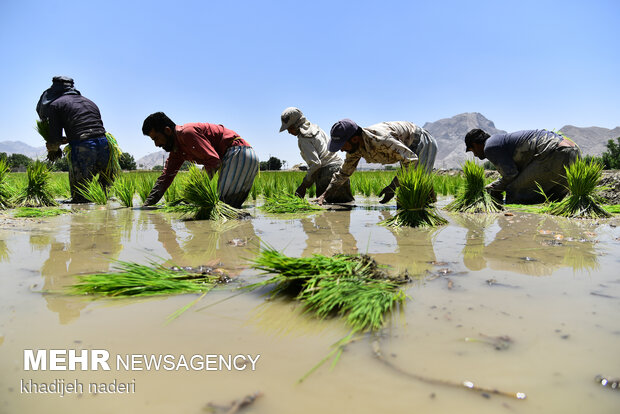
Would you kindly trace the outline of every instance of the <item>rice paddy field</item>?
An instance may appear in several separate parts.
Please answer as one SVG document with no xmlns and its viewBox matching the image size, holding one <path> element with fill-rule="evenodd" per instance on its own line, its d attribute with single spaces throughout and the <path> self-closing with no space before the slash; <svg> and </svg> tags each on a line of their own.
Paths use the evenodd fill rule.
<svg viewBox="0 0 620 414">
<path fill-rule="evenodd" d="M 550 215 L 544 206 L 507 206 L 504 211 L 489 213 L 453 213 L 446 208 L 466 186 L 461 174 L 433 176 L 436 213 L 448 222 L 434 227 L 392 227 L 379 224 L 397 215 L 396 200 L 380 205 L 378 194 L 394 177 L 395 171 L 354 173 L 351 182 L 356 201 L 350 205 L 326 206 L 324 210 L 282 214 L 261 207 L 276 196 L 294 193 L 304 172 L 261 172 L 243 209 L 251 217 L 231 220 L 188 220 L 170 209 L 139 209 L 159 172 L 125 172 L 110 192 L 89 204 L 62 204 L 70 196 L 66 173 L 52 173 L 46 189 L 60 204 L 48 207 L 14 206 L 0 212 L 0 413 L 318 413 L 458 413 L 617 413 L 620 406 L 620 232 L 617 206 L 604 206 L 610 218 L 578 219 Z M 305 285 L 304 297 L 290 294 L 290 286 L 270 284 L 283 279 L 269 270 L 282 265 L 294 276 L 313 258 L 326 262 L 335 254 L 365 254 L 398 284 L 386 285 L 393 300 L 376 302 L 385 309 L 360 325 L 349 322 L 360 316 L 354 302 L 329 312 L 313 312 L 312 301 L 321 285 Z M 128 281 L 123 289 L 108 289 L 106 275 L 124 270 L 133 279 L 175 278 L 184 282 L 169 289 L 169 280 L 139 291 Z M 180 200 L 189 173 L 181 173 L 160 203 L 171 206 Z M 27 173 L 6 174 L 2 186 L 15 194 L 28 185 Z M 112 294 L 101 295 L 83 288 L 89 280 Z M 43 351 L 45 362 L 27 357 L 29 351 Z M 109 366 L 90 364 L 106 352 Z M 71 359 L 70 351 L 89 359 L 87 365 Z M 357 269 L 366 269 L 364 262 L 350 264 Z M 338 279 L 329 287 L 338 290 Z"/>
</svg>

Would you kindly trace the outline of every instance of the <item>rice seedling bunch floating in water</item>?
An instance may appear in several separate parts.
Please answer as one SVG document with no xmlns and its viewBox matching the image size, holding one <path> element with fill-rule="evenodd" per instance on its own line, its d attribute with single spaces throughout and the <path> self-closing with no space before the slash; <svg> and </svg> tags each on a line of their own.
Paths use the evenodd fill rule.
<svg viewBox="0 0 620 414">
<path fill-rule="evenodd" d="M 114 182 L 113 187 L 113 192 L 120 202 L 124 207 L 133 207 L 133 200 L 136 189 L 134 181 L 128 177 L 124 176 L 119 178 Z"/>
<path fill-rule="evenodd" d="M 97 174 L 90 179 L 78 185 L 76 189 L 79 194 L 87 200 L 94 203 L 99 205 L 103 205 L 107 204 L 108 198 L 107 192 L 103 187 L 99 181 L 99 174 Z"/>
<path fill-rule="evenodd" d="M 196 273 L 186 271 L 181 268 L 173 270 L 152 262 L 149 266 L 129 262 L 119 261 L 114 264 L 115 272 L 82 275 L 78 276 L 79 282 L 70 288 L 70 292 L 74 294 L 85 294 L 114 297 L 128 297 L 165 295 L 191 293 L 203 293 L 212 289 L 219 283 L 225 281 L 222 274 L 210 274 L 206 272 Z"/>
<path fill-rule="evenodd" d="M 70 211 L 65 209 L 55 208 L 47 209 L 27 207 L 20 207 L 14 212 L 13 217 L 23 218 L 44 217 L 52 217 L 64 214 L 70 213 Z"/>
<path fill-rule="evenodd" d="M 211 180 L 206 172 L 193 165 L 189 169 L 185 186 L 183 190 L 182 203 L 170 208 L 173 211 L 177 211 L 181 212 L 186 216 L 190 216 L 196 220 L 225 220 L 236 219 L 241 216 L 241 211 L 228 205 L 219 199 L 217 188 L 217 178 L 215 177 Z"/>
<path fill-rule="evenodd" d="M 471 213 L 491 213 L 500 211 L 502 208 L 485 189 L 485 172 L 483 167 L 471 160 L 467 160 L 463 166 L 464 177 L 466 181 L 464 187 L 458 193 L 455 198 L 445 209 L 452 211 Z"/>
<path fill-rule="evenodd" d="M 596 187 L 601 177 L 601 171 L 603 167 L 601 164 L 592 160 L 588 161 L 579 159 L 568 167 L 565 166 L 567 185 L 568 183 L 569 195 L 558 203 L 551 206 L 548 212 L 553 215 L 576 218 L 600 218 L 609 217 L 611 214 L 602 208 L 598 201 L 596 194 Z"/>
<path fill-rule="evenodd" d="M 427 172 L 425 168 L 421 167 L 413 168 L 401 168 L 397 174 L 398 180 L 400 185 L 396 190 L 397 210 L 394 216 L 379 223 L 386 226 L 400 227 L 402 226 L 417 227 L 431 227 L 446 224 L 447 220 L 440 216 L 435 208 L 434 203 L 436 198 L 433 186 L 433 176 Z"/>
<path fill-rule="evenodd" d="M 302 303 L 306 311 L 314 314 L 321 319 L 334 314 L 343 317 L 354 332 L 376 331 L 383 327 L 385 314 L 391 311 L 396 305 L 404 303 L 406 297 L 403 291 L 399 289 L 399 284 L 410 280 L 408 276 L 390 277 L 371 257 L 364 255 L 338 255 L 331 257 L 320 255 L 303 258 L 289 257 L 271 248 L 261 250 L 260 254 L 253 262 L 252 267 L 274 275 L 268 280 L 250 285 L 247 289 L 255 289 L 262 286 L 274 285 L 272 296 L 294 293 L 296 299 Z"/>
<path fill-rule="evenodd" d="M 0 209 L 4 209 L 11 208 L 13 204 L 12 205 L 11 199 L 13 195 L 13 190 L 8 183 L 8 179 L 9 169 L 8 164 L 5 158 L 0 158 Z"/>
<path fill-rule="evenodd" d="M 21 190 L 16 199 L 16 204 L 20 206 L 34 207 L 49 206 L 53 206 L 57 205 L 56 201 L 54 200 L 50 186 L 50 182 L 51 174 L 46 164 L 40 161 L 36 161 L 27 167 L 27 186 Z"/>
<path fill-rule="evenodd" d="M 265 203 L 259 208 L 262 210 L 269 213 L 279 214 L 284 213 L 301 213 L 321 211 L 324 210 L 320 207 L 310 203 L 307 199 L 298 197 L 296 195 L 287 193 L 280 193 L 265 198 Z"/>
</svg>

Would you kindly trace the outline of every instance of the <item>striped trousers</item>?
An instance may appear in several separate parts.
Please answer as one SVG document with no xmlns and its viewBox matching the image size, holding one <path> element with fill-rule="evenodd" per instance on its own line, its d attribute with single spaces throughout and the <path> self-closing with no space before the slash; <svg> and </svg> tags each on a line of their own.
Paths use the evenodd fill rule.
<svg viewBox="0 0 620 414">
<path fill-rule="evenodd" d="M 242 204 L 247 198 L 259 169 L 259 161 L 255 152 L 252 147 L 242 146 L 232 146 L 226 152 L 222 160 L 222 165 L 219 177 L 218 185 L 219 199 L 235 208 L 241 208 Z"/>
<path fill-rule="evenodd" d="M 420 140 L 415 151 L 418 157 L 419 161 L 419 165 L 424 166 L 429 173 L 432 172 L 437 153 L 437 145 L 436 141 L 428 131 L 422 130 L 423 131 L 421 135 Z"/>
</svg>

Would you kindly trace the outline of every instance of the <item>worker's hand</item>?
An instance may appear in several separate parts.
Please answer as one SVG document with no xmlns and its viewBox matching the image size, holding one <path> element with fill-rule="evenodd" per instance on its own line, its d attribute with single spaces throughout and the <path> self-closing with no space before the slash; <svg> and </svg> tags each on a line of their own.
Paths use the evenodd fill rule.
<svg viewBox="0 0 620 414">
<path fill-rule="evenodd" d="M 317 198 L 312 201 L 316 203 L 319 205 L 323 205 L 325 200 L 325 193 L 324 193 Z"/>
<path fill-rule="evenodd" d="M 383 196 L 383 199 L 379 201 L 382 205 L 388 202 L 394 197 L 395 193 L 395 189 L 392 185 L 388 185 L 379 193 L 379 197 Z"/>
<path fill-rule="evenodd" d="M 503 204 L 503 192 L 501 191 L 496 190 L 492 187 L 486 185 L 485 189 L 498 204 Z"/>
<path fill-rule="evenodd" d="M 302 183 L 296 190 L 294 194 L 300 198 L 304 198 L 306 194 L 306 190 L 307 190 L 306 186 Z"/>
</svg>

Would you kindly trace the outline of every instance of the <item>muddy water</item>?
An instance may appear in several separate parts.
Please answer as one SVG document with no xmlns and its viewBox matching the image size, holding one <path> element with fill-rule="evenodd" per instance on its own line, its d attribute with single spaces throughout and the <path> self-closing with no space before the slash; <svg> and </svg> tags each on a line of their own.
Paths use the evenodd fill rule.
<svg viewBox="0 0 620 414">
<path fill-rule="evenodd" d="M 96 209 L 48 219 L 0 219 L 0 412 L 5 413 L 143 413 L 203 413 L 208 402 L 223 405 L 259 391 L 263 394 L 244 412 L 263 413 L 425 412 L 442 413 L 617 413 L 620 408 L 620 392 L 603 388 L 593 381 L 597 374 L 620 378 L 620 232 L 617 219 L 597 222 L 568 220 L 530 214 L 471 216 L 442 213 L 451 223 L 435 230 L 403 229 L 396 231 L 376 225 L 394 211 L 373 205 L 346 211 L 332 211 L 304 218 L 269 217 L 251 209 L 254 218 L 234 225 L 215 225 L 209 222 L 185 222 L 164 213 L 123 209 Z M 379 338 L 363 337 L 350 344 L 333 370 L 324 365 L 299 385 L 297 380 L 330 352 L 330 346 L 349 333 L 339 320 L 318 321 L 301 314 L 292 301 L 266 301 L 261 292 L 237 294 L 233 287 L 259 278 L 246 264 L 265 243 L 293 256 L 357 252 L 368 253 L 397 272 L 407 269 L 414 281 L 405 287 L 410 300 L 393 316 Z M 78 274 L 111 270 L 111 260 L 174 263 L 180 265 L 221 264 L 237 281 L 230 289 L 212 292 L 172 323 L 165 325 L 166 317 L 198 297 L 186 295 L 154 299 L 85 300 L 62 293 Z M 190 359 L 193 355 L 260 355 L 254 369 L 230 370 L 147 370 L 139 363 L 133 370 L 115 366 L 117 356 L 163 354 Z M 24 349 L 105 350 L 110 354 L 110 370 L 44 371 L 24 371 Z M 36 394 L 20 383 L 51 384 L 54 380 L 82 384 L 82 394 Z M 525 400 L 474 392 L 452 385 L 470 381 L 480 387 L 528 395 Z M 126 383 L 126 393 L 92 393 L 89 384 L 114 383 Z M 375 358 L 371 344 L 375 339 L 385 360 Z"/>
</svg>

